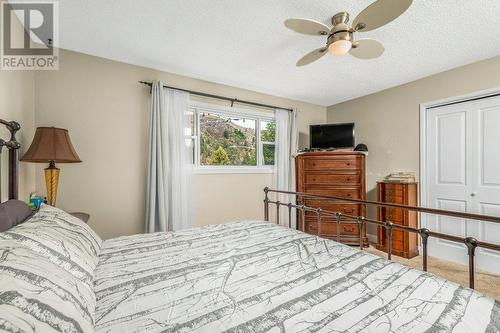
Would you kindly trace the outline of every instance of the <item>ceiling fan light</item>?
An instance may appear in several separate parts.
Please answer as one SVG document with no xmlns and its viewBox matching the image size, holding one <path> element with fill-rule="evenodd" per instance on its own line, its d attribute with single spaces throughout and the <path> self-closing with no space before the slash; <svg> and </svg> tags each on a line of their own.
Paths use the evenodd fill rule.
<svg viewBox="0 0 500 333">
<path fill-rule="evenodd" d="M 351 41 L 347 40 L 338 40 L 328 46 L 328 51 L 332 54 L 337 56 L 341 56 L 346 54 L 351 50 L 352 46 L 352 45 Z"/>
</svg>

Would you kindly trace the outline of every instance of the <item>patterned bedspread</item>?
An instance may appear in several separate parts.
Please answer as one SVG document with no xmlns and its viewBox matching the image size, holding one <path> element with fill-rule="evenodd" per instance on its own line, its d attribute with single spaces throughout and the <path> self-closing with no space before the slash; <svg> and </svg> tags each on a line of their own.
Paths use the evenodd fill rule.
<svg viewBox="0 0 500 333">
<path fill-rule="evenodd" d="M 193 229 L 172 233 L 162 233 L 125 237 L 104 241 L 95 275 L 97 306 L 95 319 L 97 332 L 319 332 L 500 332 L 500 304 L 483 295 L 427 273 L 412 269 L 337 243 L 268 223 L 247 221 Z"/>
</svg>

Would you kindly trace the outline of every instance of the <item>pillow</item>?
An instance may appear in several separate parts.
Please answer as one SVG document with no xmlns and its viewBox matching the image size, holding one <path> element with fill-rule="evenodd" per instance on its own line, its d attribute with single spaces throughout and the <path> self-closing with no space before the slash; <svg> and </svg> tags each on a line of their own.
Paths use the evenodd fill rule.
<svg viewBox="0 0 500 333">
<path fill-rule="evenodd" d="M 89 226 L 77 218 L 57 208 L 46 205 L 42 205 L 39 211 L 27 222 L 17 226 L 4 233 L 0 234 L 0 238 L 7 239 L 14 241 L 25 246 L 56 265 L 63 268 L 72 274 L 76 278 L 93 288 L 93 279 L 94 271 L 98 262 L 98 257 L 102 241 Z"/>
<path fill-rule="evenodd" d="M 33 215 L 32 209 L 25 203 L 21 201 L 17 200 L 10 200 L 0 204 L 0 232 L 8 230 L 14 226 L 23 222 Z"/>
<path fill-rule="evenodd" d="M 0 300 L 0 330 L 11 332 L 92 332 L 94 325 L 94 317 L 96 301 L 93 289 L 75 277 L 63 268 L 51 262 L 46 258 L 17 242 L 10 240 L 0 239 Z"/>
</svg>

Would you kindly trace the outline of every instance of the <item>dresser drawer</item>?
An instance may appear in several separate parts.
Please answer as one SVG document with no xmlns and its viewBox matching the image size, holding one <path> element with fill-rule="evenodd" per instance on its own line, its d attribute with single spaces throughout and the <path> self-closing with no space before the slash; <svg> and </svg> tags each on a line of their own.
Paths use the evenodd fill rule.
<svg viewBox="0 0 500 333">
<path fill-rule="evenodd" d="M 393 241 L 399 243 L 403 243 L 404 241 L 404 233 L 406 232 L 399 230 L 393 230 L 393 234 L 392 237 Z"/>
<path fill-rule="evenodd" d="M 401 204 L 403 204 L 404 200 L 404 198 L 402 194 L 401 195 L 397 194 L 389 194 L 385 193 L 383 196 L 383 202 Z"/>
<path fill-rule="evenodd" d="M 382 208 L 382 219 L 385 221 L 389 221 L 397 223 L 402 224 L 404 220 L 404 215 L 403 210 L 399 209 L 391 208 Z"/>
<path fill-rule="evenodd" d="M 392 251 L 396 250 L 397 251 L 404 251 L 405 245 L 404 247 L 404 242 L 400 240 L 395 240 L 393 237 L 392 244 Z M 383 247 L 383 250 L 386 252 L 387 245 L 388 241 L 388 239 L 384 239 L 386 240 L 379 246 Z"/>
<path fill-rule="evenodd" d="M 346 235 L 359 236 L 359 229 L 357 223 L 340 223 L 340 235 Z M 337 225 L 334 223 L 321 223 L 321 235 L 336 236 L 337 232 Z M 318 222 L 307 221 L 306 224 L 306 232 L 318 235 Z"/>
<path fill-rule="evenodd" d="M 359 173 L 346 174 L 342 173 L 329 173 L 325 174 L 311 173 L 306 173 L 304 176 L 304 184 L 329 185 L 342 185 L 351 184 L 355 185 L 360 183 L 361 177 Z"/>
<path fill-rule="evenodd" d="M 306 192 L 311 194 L 315 194 L 329 196 L 333 196 L 351 199 L 360 199 L 360 189 L 355 187 L 349 188 L 336 188 L 320 187 L 306 186 Z"/>
<path fill-rule="evenodd" d="M 392 200 L 396 198 L 401 201 L 404 195 L 403 187 L 400 186 L 402 185 L 396 184 L 386 184 L 384 189 L 383 192 L 383 198 L 388 200 L 385 201 L 387 201 Z"/>
<path fill-rule="evenodd" d="M 336 224 L 336 216 L 323 214 L 321 216 L 321 223 Z M 314 212 L 306 212 L 305 218 L 307 222 L 312 222 L 317 223 L 318 217 L 318 215 Z M 342 217 L 341 218 L 341 222 L 344 223 L 357 223 L 356 219 L 350 218 L 344 216 Z"/>
<path fill-rule="evenodd" d="M 304 203 L 307 207 L 316 208 L 321 208 L 328 211 L 333 212 L 339 212 L 347 215 L 358 216 L 360 209 L 360 205 L 356 204 L 340 204 L 332 203 L 332 201 L 326 200 L 304 199 Z M 307 213 L 316 214 L 313 212 L 309 212 Z"/>
<path fill-rule="evenodd" d="M 336 159 L 322 158 L 311 158 L 304 161 L 304 168 L 306 171 L 317 170 L 356 170 L 360 169 L 359 160 L 355 158 Z"/>
</svg>

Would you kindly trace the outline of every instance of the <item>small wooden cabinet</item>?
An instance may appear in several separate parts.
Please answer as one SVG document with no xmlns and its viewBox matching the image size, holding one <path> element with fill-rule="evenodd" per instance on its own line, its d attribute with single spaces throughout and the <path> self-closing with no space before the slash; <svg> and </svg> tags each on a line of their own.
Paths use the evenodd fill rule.
<svg viewBox="0 0 500 333">
<path fill-rule="evenodd" d="M 403 183 L 377 182 L 377 201 L 404 205 L 417 206 L 418 183 Z M 392 254 L 406 258 L 412 258 L 418 255 L 418 234 L 406 232 L 394 229 L 392 236 L 392 245 L 391 249 Z M 380 221 L 389 221 L 401 225 L 416 228 L 418 228 L 418 219 L 417 212 L 406 211 L 396 208 L 392 208 L 378 207 L 377 219 Z M 376 249 L 387 252 L 387 244 L 386 229 L 383 227 L 377 227 L 377 242 Z"/>
<path fill-rule="evenodd" d="M 309 152 L 299 154 L 296 158 L 296 169 L 297 191 L 314 194 L 343 197 L 353 199 L 365 199 L 365 154 L 358 152 L 344 151 L 332 152 Z M 298 202 L 309 207 L 321 209 L 353 216 L 365 216 L 365 206 L 357 204 L 312 198 L 307 198 Z M 359 246 L 360 242 L 359 228 L 356 220 L 343 218 L 340 228 L 340 242 L 351 245 Z M 318 235 L 318 224 L 316 212 L 306 212 L 304 222 L 298 213 L 298 229 L 308 233 Z M 322 216 L 320 228 L 321 232 L 320 236 L 337 240 L 337 228 L 335 216 Z M 367 247 L 366 227 L 363 231 L 363 242 Z"/>
</svg>

